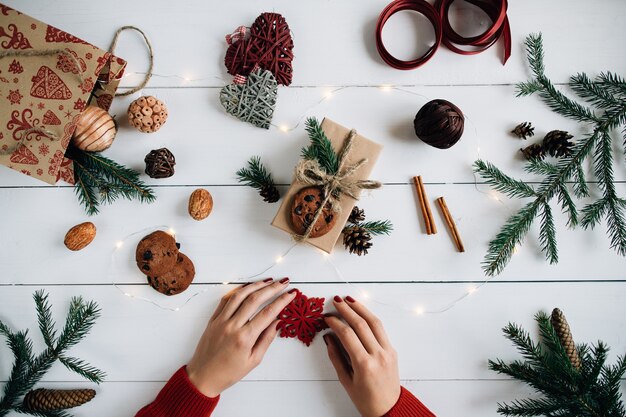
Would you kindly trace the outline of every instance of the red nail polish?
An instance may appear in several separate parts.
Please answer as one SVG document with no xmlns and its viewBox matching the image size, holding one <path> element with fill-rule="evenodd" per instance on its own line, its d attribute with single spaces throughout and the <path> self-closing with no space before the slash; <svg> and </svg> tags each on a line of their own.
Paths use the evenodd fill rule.
<svg viewBox="0 0 626 417">
<path fill-rule="evenodd" d="M 263 280 L 264 283 L 268 283 L 273 281 L 273 278 L 268 278 Z"/>
<path fill-rule="evenodd" d="M 337 303 L 341 303 L 343 301 L 341 297 L 337 295 L 335 296 L 334 297 L 334 301 Z"/>
<path fill-rule="evenodd" d="M 279 283 L 284 284 L 288 282 L 289 280 L 289 278 L 287 277 L 283 278 L 279 281 Z"/>
<path fill-rule="evenodd" d="M 291 290 L 287 292 L 290 294 L 292 294 L 296 292 L 298 290 L 294 288 L 295 289 L 291 289 Z"/>
<path fill-rule="evenodd" d="M 355 301 L 355 299 L 353 297 L 349 296 L 348 296 L 344 299 L 347 299 L 345 300 L 351 303 L 354 303 Z"/>
</svg>

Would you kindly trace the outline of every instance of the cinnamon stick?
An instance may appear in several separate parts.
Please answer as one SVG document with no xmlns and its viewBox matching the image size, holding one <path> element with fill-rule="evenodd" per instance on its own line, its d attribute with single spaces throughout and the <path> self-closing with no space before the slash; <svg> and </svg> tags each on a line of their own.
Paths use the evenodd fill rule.
<svg viewBox="0 0 626 417">
<path fill-rule="evenodd" d="M 443 196 L 436 200 L 440 208 L 445 221 L 452 236 L 455 244 L 459 252 L 465 252 L 464 246 L 457 228 L 452 216 L 450 212 Z"/>
<path fill-rule="evenodd" d="M 419 205 L 423 216 L 426 232 L 427 236 L 433 233 L 432 232 L 429 218 L 427 213 L 425 204 L 425 200 L 422 189 L 420 186 L 419 176 L 416 176 L 413 178 L 418 198 Z"/>
<path fill-rule="evenodd" d="M 425 190 L 425 189 L 421 176 L 417 176 L 419 185 L 420 189 L 421 187 L 421 192 L 422 194 L 426 212 L 429 220 L 432 235 L 437 233 L 437 229 L 435 224 L 434 219 L 427 196 Z"/>
</svg>

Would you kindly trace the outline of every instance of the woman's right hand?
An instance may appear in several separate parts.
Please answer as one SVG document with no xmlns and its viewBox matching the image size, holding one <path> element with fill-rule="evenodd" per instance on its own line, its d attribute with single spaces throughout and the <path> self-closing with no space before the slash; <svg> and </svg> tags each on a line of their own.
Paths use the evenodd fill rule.
<svg viewBox="0 0 626 417">
<path fill-rule="evenodd" d="M 389 341 L 381 321 L 362 304 L 348 296 L 344 299 L 338 296 L 334 296 L 334 305 L 342 319 L 334 316 L 326 316 L 326 322 L 334 333 L 324 335 L 324 340 L 327 345 L 329 357 L 337 373 L 340 382 L 363 417 L 381 417 L 394 407 L 401 393 L 397 357 L 396 353 Z"/>
</svg>

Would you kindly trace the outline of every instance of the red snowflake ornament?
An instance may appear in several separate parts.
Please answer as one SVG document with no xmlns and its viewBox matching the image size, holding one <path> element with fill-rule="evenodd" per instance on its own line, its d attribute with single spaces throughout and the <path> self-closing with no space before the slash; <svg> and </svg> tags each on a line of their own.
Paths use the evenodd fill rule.
<svg viewBox="0 0 626 417">
<path fill-rule="evenodd" d="M 325 298 L 306 297 L 303 293 L 296 289 L 296 296 L 289 305 L 285 307 L 278 317 L 280 321 L 277 327 L 280 332 L 280 337 L 287 338 L 297 338 L 309 347 L 316 333 L 328 327 L 325 322 L 323 312 Z"/>
</svg>

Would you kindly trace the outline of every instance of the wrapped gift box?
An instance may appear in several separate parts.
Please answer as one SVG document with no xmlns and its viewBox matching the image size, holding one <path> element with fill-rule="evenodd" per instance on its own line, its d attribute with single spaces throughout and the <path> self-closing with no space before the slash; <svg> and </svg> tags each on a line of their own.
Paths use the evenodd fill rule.
<svg viewBox="0 0 626 417">
<path fill-rule="evenodd" d="M 64 157 L 80 113 L 89 105 L 96 105 L 108 111 L 126 65 L 125 61 L 68 33 L 0 4 L 0 164 L 53 184 L 60 179 L 73 184 L 72 161 Z"/>
</svg>

